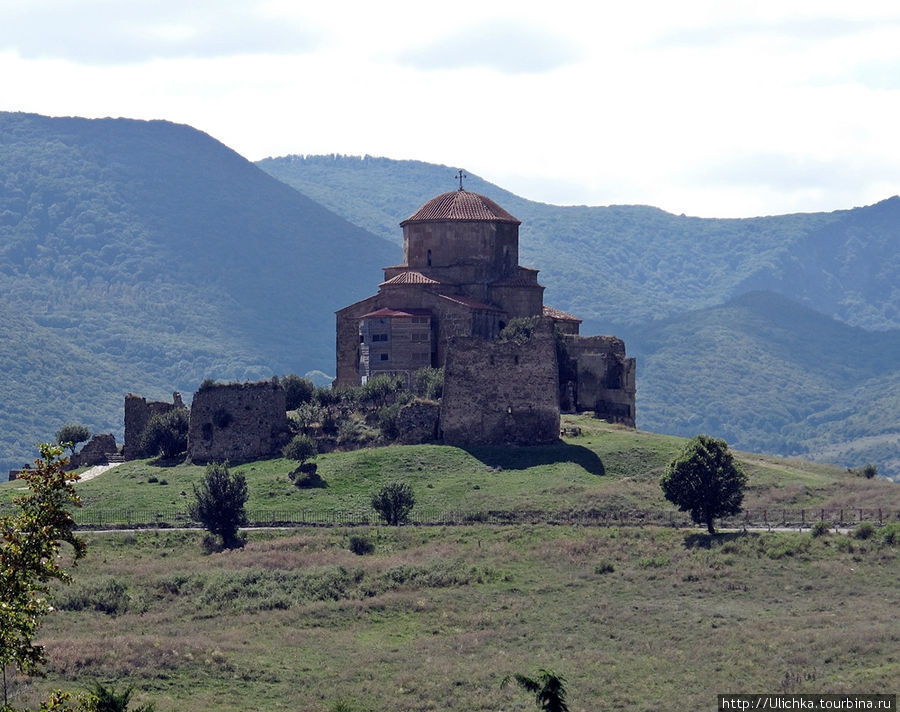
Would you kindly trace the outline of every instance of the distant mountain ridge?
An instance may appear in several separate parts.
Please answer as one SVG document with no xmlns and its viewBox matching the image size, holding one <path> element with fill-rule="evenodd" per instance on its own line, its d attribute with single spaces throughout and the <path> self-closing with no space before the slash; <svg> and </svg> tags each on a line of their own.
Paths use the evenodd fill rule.
<svg viewBox="0 0 900 712">
<path fill-rule="evenodd" d="M 492 198 L 522 221 L 520 247 L 522 264 L 539 268 L 546 302 L 584 318 L 582 333 L 614 333 L 625 338 L 629 352 L 638 358 L 638 426 L 684 436 L 704 432 L 728 438 L 735 446 L 782 454 L 801 454 L 856 466 L 872 459 L 886 472 L 900 475 L 900 293 L 900 198 L 894 197 L 869 207 L 831 212 L 742 219 L 706 219 L 677 216 L 647 206 L 561 207 L 527 201 L 470 174 L 465 187 Z M 289 156 L 259 161 L 260 167 L 384 238 L 400 240 L 398 223 L 433 195 L 453 189 L 455 168 L 375 157 Z"/>
<path fill-rule="evenodd" d="M 0 415 L 0 472 L 32 459 L 36 440 L 49 438 L 65 421 L 83 422 L 96 432 L 121 432 L 123 395 L 130 390 L 154 398 L 170 397 L 173 390 L 193 391 L 203 379 L 242 380 L 317 369 L 333 373 L 334 310 L 367 294 L 371 277 L 385 263 L 396 260 L 396 247 L 358 228 L 270 176 L 214 139 L 192 128 L 159 121 L 56 119 L 27 114 L 0 113 L 0 358 L 4 375 Z"/>
<path fill-rule="evenodd" d="M 540 279 L 547 287 L 547 302 L 601 324 L 636 324 L 718 304 L 752 290 L 775 291 L 847 323 L 872 329 L 900 328 L 900 291 L 894 288 L 900 268 L 900 197 L 893 197 L 872 206 L 832 212 L 739 219 L 715 219 L 678 216 L 648 206 L 556 206 L 528 201 L 470 174 L 465 188 L 487 195 L 522 221 L 520 251 L 522 264 L 541 269 Z M 418 162 L 369 157 L 323 156 L 290 156 L 260 160 L 257 165 L 348 219 L 389 240 L 400 241 L 399 222 L 436 194 L 455 189 L 455 168 Z"/>
<path fill-rule="evenodd" d="M 167 398 L 177 389 L 188 398 L 203 379 L 255 380 L 289 372 L 334 371 L 334 310 L 374 292 L 385 266 L 401 261 L 399 222 L 434 195 L 455 189 L 454 168 L 413 162 L 332 157 L 267 159 L 256 166 L 200 131 L 166 122 L 66 119 L 0 112 L 0 453 L 0 475 L 34 457 L 34 441 L 50 438 L 64 422 L 82 422 L 96 432 L 121 432 L 123 396 L 130 390 L 152 398 Z M 465 186 L 492 198 L 522 221 L 520 263 L 540 269 L 547 303 L 585 318 L 583 333 L 614 333 L 626 338 L 629 353 L 638 357 L 638 427 L 689 435 L 701 429 L 729 438 L 735 447 L 779 453 L 806 453 L 854 466 L 871 459 L 884 471 L 900 472 L 900 388 L 898 341 L 897 246 L 900 198 L 853 210 L 741 220 L 685 218 L 644 206 L 558 207 L 526 201 L 472 175 Z"/>
</svg>

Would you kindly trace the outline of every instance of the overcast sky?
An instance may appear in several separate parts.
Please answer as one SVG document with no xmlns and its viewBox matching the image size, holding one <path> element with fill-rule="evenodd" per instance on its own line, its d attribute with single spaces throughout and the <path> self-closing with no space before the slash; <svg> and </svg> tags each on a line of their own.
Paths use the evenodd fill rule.
<svg viewBox="0 0 900 712">
<path fill-rule="evenodd" d="M 167 119 L 203 130 L 251 160 L 291 154 L 335 153 L 421 160 L 465 169 L 529 199 L 560 204 L 646 204 L 689 215 L 731 217 L 841 209 L 870 204 L 900 192 L 900 2 L 761 0 L 592 2 L 392 1 L 350 3 L 333 0 L 0 0 L 0 109 L 63 116 Z"/>
</svg>

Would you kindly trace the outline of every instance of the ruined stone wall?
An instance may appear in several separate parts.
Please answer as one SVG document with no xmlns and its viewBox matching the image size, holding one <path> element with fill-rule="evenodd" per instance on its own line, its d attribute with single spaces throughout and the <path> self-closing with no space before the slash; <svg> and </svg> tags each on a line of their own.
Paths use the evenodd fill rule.
<svg viewBox="0 0 900 712">
<path fill-rule="evenodd" d="M 117 454 L 117 446 L 114 434 L 96 434 L 76 453 L 70 457 L 69 468 L 74 469 L 84 466 L 107 465 L 109 456 Z"/>
<path fill-rule="evenodd" d="M 158 414 L 163 414 L 177 408 L 185 408 L 180 393 L 176 392 L 173 395 L 173 404 L 159 401 L 148 401 L 144 398 L 130 393 L 125 396 L 124 419 L 125 423 L 124 446 L 123 454 L 126 460 L 138 459 L 145 456 L 141 447 L 141 437 L 150 418 Z"/>
<path fill-rule="evenodd" d="M 598 417 L 613 422 L 635 427 L 636 368 L 635 359 L 626 357 L 624 341 L 613 336 L 581 336 L 565 335 L 565 341 L 569 357 L 575 362 L 576 381 L 563 385 L 563 400 L 570 400 L 573 410 L 594 410 Z"/>
<path fill-rule="evenodd" d="M 289 427 L 286 412 L 286 397 L 284 389 L 278 383 L 268 382 L 233 384 L 213 384 L 200 389 L 194 395 L 191 409 L 188 439 L 188 459 L 196 464 L 214 461 L 245 462 L 277 455 L 289 438 Z"/>
<path fill-rule="evenodd" d="M 441 406 L 436 402 L 420 400 L 416 400 L 400 408 L 397 422 L 400 435 L 400 442 L 404 444 L 418 444 L 436 442 L 437 434 L 440 416 Z"/>
<path fill-rule="evenodd" d="M 451 445 L 502 444 L 528 445 L 555 442 L 559 436 L 560 416 L 558 394 L 558 375 L 555 340 L 550 320 L 541 319 L 530 340 L 524 344 L 493 342 L 471 337 L 455 339 L 448 348 L 440 423 L 444 442 Z"/>
</svg>

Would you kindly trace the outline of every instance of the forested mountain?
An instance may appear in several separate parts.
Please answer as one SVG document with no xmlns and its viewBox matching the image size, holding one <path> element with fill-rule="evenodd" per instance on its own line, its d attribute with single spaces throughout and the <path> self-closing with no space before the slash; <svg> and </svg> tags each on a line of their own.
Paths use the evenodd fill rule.
<svg viewBox="0 0 900 712">
<path fill-rule="evenodd" d="M 0 112 L 0 472 L 33 456 L 33 442 L 51 437 L 63 422 L 82 422 L 96 432 L 121 432 L 123 396 L 129 391 L 164 399 L 177 389 L 189 397 L 203 379 L 244 380 L 315 369 L 333 374 L 334 311 L 375 291 L 384 266 L 400 262 L 400 221 L 434 195 L 454 189 L 454 168 L 411 162 L 330 157 L 268 159 L 255 166 L 202 132 L 165 122 L 65 119 Z M 583 333 L 618 333 L 638 360 L 638 426 L 678 434 L 708 431 L 740 447 L 780 453 L 807 453 L 853 466 L 874 459 L 882 471 L 900 472 L 900 340 L 900 291 L 896 290 L 900 198 L 869 207 L 832 213 L 735 220 L 687 219 L 644 206 L 560 207 L 529 202 L 472 176 L 465 187 L 489 195 L 521 220 L 521 264 L 540 268 L 547 303 L 585 318 Z"/>
<path fill-rule="evenodd" d="M 900 290 L 895 288 L 900 269 L 900 198 L 895 197 L 869 207 L 843 211 L 742 219 L 708 219 L 677 216 L 646 206 L 562 207 L 527 201 L 470 174 L 464 187 L 492 198 L 523 222 L 520 231 L 520 263 L 540 269 L 540 281 L 547 286 L 547 302 L 592 321 L 608 324 L 636 324 L 718 304 L 752 290 L 773 290 L 847 323 L 874 329 L 900 328 Z M 333 156 L 290 156 L 259 161 L 260 167 L 348 219 L 387 239 L 401 240 L 400 222 L 431 197 L 455 188 L 454 168 L 411 161 Z"/>
<path fill-rule="evenodd" d="M 629 353 L 638 357 L 638 426 L 682 436 L 705 432 L 726 438 L 737 447 L 820 458 L 853 466 L 875 460 L 883 472 L 900 475 L 900 291 L 900 198 L 894 197 L 869 207 L 834 212 L 741 219 L 705 219 L 677 216 L 645 206 L 565 207 L 532 203 L 470 174 L 465 187 L 491 197 L 523 222 L 520 231 L 521 264 L 540 268 L 546 302 L 585 318 L 582 333 L 615 333 L 625 338 Z M 455 168 L 410 161 L 334 156 L 290 156 L 259 161 L 258 165 L 354 222 L 387 239 L 401 240 L 398 223 L 435 194 L 454 189 Z"/>
<path fill-rule="evenodd" d="M 397 261 L 397 247 L 354 226 L 264 172 L 217 141 L 189 127 L 156 121 L 56 119 L 24 114 L 0 113 L 0 365 L 3 377 L 0 398 L 0 473 L 33 458 L 35 441 L 50 438 L 63 422 L 81 421 L 96 432 L 121 432 L 124 394 L 131 391 L 154 398 L 169 398 L 177 388 L 188 398 L 204 378 L 244 380 L 315 369 L 333 373 L 334 310 L 370 293 L 380 267 Z"/>
</svg>

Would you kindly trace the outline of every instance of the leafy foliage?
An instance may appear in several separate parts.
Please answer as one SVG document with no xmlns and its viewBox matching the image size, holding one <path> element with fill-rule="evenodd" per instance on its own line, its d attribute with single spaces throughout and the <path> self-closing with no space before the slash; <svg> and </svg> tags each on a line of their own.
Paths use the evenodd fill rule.
<svg viewBox="0 0 900 712">
<path fill-rule="evenodd" d="M 441 399 L 443 394 L 444 376 L 444 368 L 439 368 L 425 367 L 414 372 L 412 378 L 411 386 L 414 394 L 419 397 L 430 400 L 437 401 Z"/>
<path fill-rule="evenodd" d="M 714 518 L 732 515 L 740 511 L 747 478 L 740 466 L 734 459 L 725 441 L 704 435 L 699 435 L 689 441 L 675 459 L 670 462 L 660 482 L 665 497 L 683 511 L 689 511 L 693 522 L 706 525 L 709 533 L 714 534 Z"/>
<path fill-rule="evenodd" d="M 56 434 L 56 442 L 68 448 L 74 453 L 76 444 L 89 440 L 91 436 L 91 430 L 84 425 L 74 424 L 66 424 Z"/>
<path fill-rule="evenodd" d="M 537 706 L 547 712 L 568 712 L 568 707 L 566 701 L 566 679 L 550 670 L 541 669 L 533 678 L 517 673 L 511 677 L 520 687 L 534 695 Z M 501 686 L 507 685 L 511 679 L 508 675 L 501 681 Z"/>
<path fill-rule="evenodd" d="M 226 463 L 210 463 L 206 468 L 204 480 L 199 487 L 194 486 L 195 501 L 190 505 L 189 514 L 195 521 L 199 522 L 213 535 L 219 538 L 223 547 L 227 549 L 239 548 L 243 546 L 243 540 L 238 534 L 238 528 L 247 523 L 245 506 L 248 496 L 246 479 L 242 473 L 231 474 Z"/>
<path fill-rule="evenodd" d="M 62 469 L 68 461 L 62 457 L 63 451 L 59 446 L 40 444 L 40 458 L 20 477 L 29 485 L 30 493 L 15 500 L 21 512 L 14 516 L 5 516 L 0 519 L 0 631 L 0 668 L 11 666 L 27 674 L 40 673 L 45 660 L 43 647 L 33 642 L 42 620 L 52 609 L 48 599 L 51 580 L 70 582 L 70 574 L 63 566 L 59 556 L 62 542 L 68 543 L 73 549 L 76 562 L 85 555 L 85 543 L 74 534 L 75 522 L 69 508 L 81 504 L 72 483 L 78 478 Z M 4 706 L 7 701 L 4 673 Z"/>
<path fill-rule="evenodd" d="M 508 324 L 502 329 L 498 336 L 498 341 L 505 342 L 512 342 L 521 345 L 526 343 L 532 336 L 536 323 L 536 317 L 517 317 L 510 320 Z"/>
<path fill-rule="evenodd" d="M 166 458 L 173 458 L 186 452 L 189 426 L 189 413 L 187 409 L 181 408 L 176 408 L 164 413 L 155 415 L 150 418 L 141 437 L 141 446 L 143 451 L 150 456 L 161 455 Z"/>
<path fill-rule="evenodd" d="M 91 694 L 96 712 L 154 712 L 154 704 L 144 705 L 129 711 L 129 706 L 134 689 L 130 687 L 121 692 L 116 691 L 114 687 L 107 687 L 97 681 L 91 689 Z"/>
<path fill-rule="evenodd" d="M 317 449 L 315 443 L 311 437 L 303 433 L 299 433 L 293 437 L 283 449 L 282 453 L 285 458 L 297 461 L 302 464 L 317 455 Z"/>
<path fill-rule="evenodd" d="M 302 405 L 311 401 L 315 388 L 312 382 L 295 374 L 290 374 L 280 379 L 280 384 L 284 388 L 286 395 L 286 406 L 287 410 L 294 410 Z"/>
<path fill-rule="evenodd" d="M 415 498 L 411 486 L 404 482 L 393 482 L 386 485 L 373 495 L 371 502 L 373 508 L 389 526 L 397 526 L 407 523 L 409 519 L 409 515 L 415 503 Z"/>
</svg>

